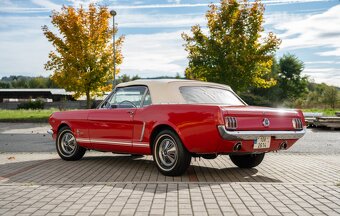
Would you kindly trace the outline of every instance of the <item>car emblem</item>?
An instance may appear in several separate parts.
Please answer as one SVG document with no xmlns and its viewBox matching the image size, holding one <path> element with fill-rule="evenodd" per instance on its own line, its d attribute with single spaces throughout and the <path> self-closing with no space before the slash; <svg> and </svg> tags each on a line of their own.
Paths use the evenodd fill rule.
<svg viewBox="0 0 340 216">
<path fill-rule="evenodd" d="M 264 118 L 263 122 L 263 126 L 268 127 L 270 124 L 270 122 L 268 118 Z"/>
</svg>

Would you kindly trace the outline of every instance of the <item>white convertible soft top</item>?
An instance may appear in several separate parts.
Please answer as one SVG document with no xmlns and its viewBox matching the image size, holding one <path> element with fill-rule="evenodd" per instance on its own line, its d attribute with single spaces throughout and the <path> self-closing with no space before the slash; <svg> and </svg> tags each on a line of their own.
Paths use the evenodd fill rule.
<svg viewBox="0 0 340 216">
<path fill-rule="evenodd" d="M 180 87 L 185 86 L 206 86 L 226 89 L 232 91 L 229 86 L 215 83 L 198 81 L 193 80 L 177 79 L 140 79 L 132 81 L 123 83 L 117 85 L 117 87 L 137 86 L 142 85 L 147 86 L 149 89 L 153 105 L 154 104 L 184 104 L 186 103 L 184 99 L 179 90 Z"/>
</svg>

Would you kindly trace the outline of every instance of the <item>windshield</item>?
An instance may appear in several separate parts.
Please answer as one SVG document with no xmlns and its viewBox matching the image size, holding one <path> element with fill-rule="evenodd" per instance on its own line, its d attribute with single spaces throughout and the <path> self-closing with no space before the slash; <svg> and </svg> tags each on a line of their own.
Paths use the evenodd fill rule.
<svg viewBox="0 0 340 216">
<path fill-rule="evenodd" d="M 232 105 L 245 105 L 233 92 L 226 89 L 204 86 L 182 86 L 184 87 L 180 87 L 180 92 L 184 98 L 187 103 L 192 104 L 211 104 Z"/>
<path fill-rule="evenodd" d="M 139 107 L 141 106 L 141 102 L 143 98 L 144 94 L 147 89 L 145 86 L 131 86 L 127 87 L 123 87 L 117 88 L 115 92 L 109 96 L 109 97 L 102 106 L 102 108 L 131 108 L 131 104 L 134 107 Z M 151 97 L 148 105 L 151 104 Z"/>
</svg>

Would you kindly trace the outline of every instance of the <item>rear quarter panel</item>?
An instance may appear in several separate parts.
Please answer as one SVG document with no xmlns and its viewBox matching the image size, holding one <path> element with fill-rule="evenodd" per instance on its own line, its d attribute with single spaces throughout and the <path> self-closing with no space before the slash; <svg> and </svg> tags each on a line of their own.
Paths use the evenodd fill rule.
<svg viewBox="0 0 340 216">
<path fill-rule="evenodd" d="M 138 110 L 135 115 L 134 121 L 146 122 L 146 125 L 143 140 L 149 142 L 152 131 L 158 126 L 163 125 L 167 125 L 173 128 L 177 132 L 186 148 L 191 152 L 199 153 L 210 152 L 216 152 L 218 147 L 220 136 L 216 126 L 223 123 L 222 115 L 218 106 L 204 105 L 192 105 L 184 104 L 182 105 L 154 105 Z"/>
</svg>

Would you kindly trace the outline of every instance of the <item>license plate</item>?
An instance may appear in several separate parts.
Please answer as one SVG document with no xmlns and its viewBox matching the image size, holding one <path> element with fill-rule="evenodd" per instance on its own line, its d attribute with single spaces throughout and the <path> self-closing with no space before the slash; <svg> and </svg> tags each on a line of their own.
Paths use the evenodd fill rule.
<svg viewBox="0 0 340 216">
<path fill-rule="evenodd" d="M 258 137 L 258 138 L 254 140 L 254 149 L 262 149 L 269 148 L 270 146 L 271 137 Z"/>
</svg>

